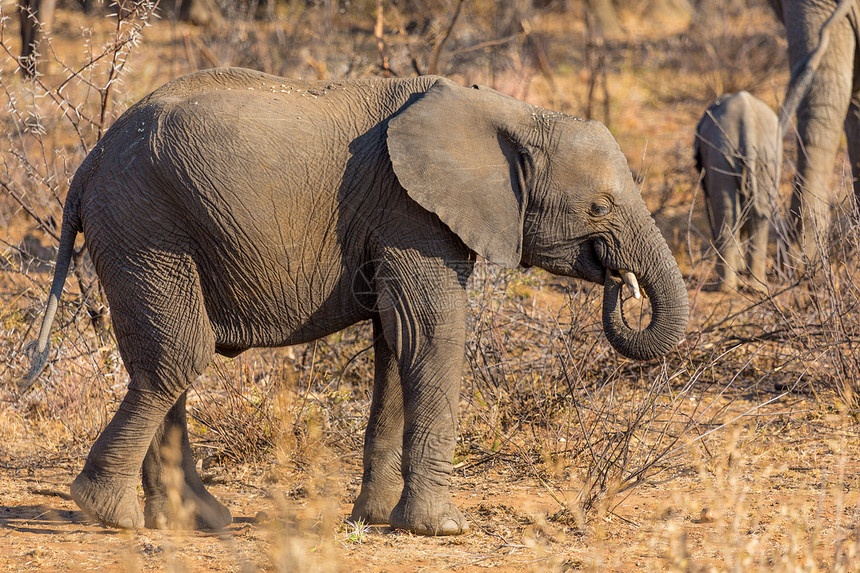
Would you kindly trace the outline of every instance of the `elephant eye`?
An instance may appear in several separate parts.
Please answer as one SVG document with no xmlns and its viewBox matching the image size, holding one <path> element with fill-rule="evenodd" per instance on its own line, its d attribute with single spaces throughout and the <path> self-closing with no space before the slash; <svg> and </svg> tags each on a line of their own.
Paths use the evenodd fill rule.
<svg viewBox="0 0 860 573">
<path fill-rule="evenodd" d="M 602 201 L 596 201 L 591 204 L 590 210 L 590 214 L 595 217 L 603 217 L 609 214 L 611 210 L 611 206 L 608 202 Z"/>
</svg>

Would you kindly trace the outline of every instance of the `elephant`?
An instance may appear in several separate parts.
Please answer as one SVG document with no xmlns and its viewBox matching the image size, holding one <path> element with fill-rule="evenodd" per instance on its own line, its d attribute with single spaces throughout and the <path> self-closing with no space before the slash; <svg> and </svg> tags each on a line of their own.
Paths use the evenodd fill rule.
<svg viewBox="0 0 860 573">
<path fill-rule="evenodd" d="M 186 390 L 216 355 L 235 356 L 251 347 L 277 347 L 312 341 L 361 321 L 371 321 L 375 354 L 374 383 L 364 446 L 362 484 L 350 517 L 426 535 L 461 534 L 469 525 L 451 497 L 450 486 L 466 334 L 466 285 L 477 256 L 506 267 L 537 266 L 554 273 L 603 284 L 603 327 L 610 344 L 624 356 L 647 360 L 670 353 L 684 333 L 688 317 L 687 291 L 679 267 L 635 186 L 625 156 L 605 126 L 536 107 L 485 87 L 467 88 L 435 75 L 400 79 L 371 78 L 325 82 L 287 79 L 240 68 L 218 68 L 187 75 L 167 83 L 125 111 L 76 170 L 65 201 L 56 267 L 38 340 L 33 343 L 31 378 L 47 361 L 48 336 L 68 270 L 76 234 L 81 232 L 109 304 L 118 347 L 130 380 L 120 407 L 91 448 L 83 468 L 70 487 L 72 497 L 86 513 L 109 527 L 171 527 L 161 452 L 170 435 L 180 434 L 184 502 L 197 507 L 196 527 L 221 527 L 231 522 L 230 512 L 202 486 L 188 441 L 185 410 Z M 642 330 L 629 328 L 622 310 L 623 284 L 650 297 L 653 318 Z M 142 468 L 145 504 L 142 512 L 135 491 Z"/>
<path fill-rule="evenodd" d="M 719 257 L 717 265 L 723 291 L 735 291 L 739 285 L 737 271 L 743 269 L 745 251 L 748 256 L 752 287 L 758 290 L 766 290 L 766 261 L 771 219 L 774 215 L 774 206 L 778 204 L 778 185 L 782 154 L 782 146 L 778 140 L 779 122 L 777 115 L 769 106 L 746 91 L 722 95 L 707 109 L 697 125 L 694 152 L 697 169 L 705 195 L 711 229 Z"/>
<path fill-rule="evenodd" d="M 809 262 L 817 255 L 822 236 L 829 224 L 830 191 L 829 186 L 843 125 L 852 169 L 854 196 L 860 201 L 860 85 L 858 73 L 860 42 L 860 0 L 797 0 L 769 0 L 770 5 L 785 26 L 791 70 L 791 81 L 787 95 L 783 120 L 793 115 L 796 107 L 798 141 L 797 168 L 790 207 L 794 230 L 803 257 Z"/>
</svg>

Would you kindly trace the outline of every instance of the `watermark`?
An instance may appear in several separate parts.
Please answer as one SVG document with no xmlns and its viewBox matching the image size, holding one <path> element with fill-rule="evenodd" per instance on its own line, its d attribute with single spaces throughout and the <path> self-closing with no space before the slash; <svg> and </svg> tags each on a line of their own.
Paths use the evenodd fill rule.
<svg viewBox="0 0 860 573">
<path fill-rule="evenodd" d="M 353 274 L 351 286 L 353 298 L 361 308 L 376 313 L 406 308 L 418 304 L 430 305 L 436 310 L 465 309 L 468 305 L 468 282 L 477 266 L 485 266 L 490 263 L 467 260 L 441 261 L 437 258 L 426 258 L 409 256 L 407 260 L 373 259 L 362 263 Z"/>
</svg>

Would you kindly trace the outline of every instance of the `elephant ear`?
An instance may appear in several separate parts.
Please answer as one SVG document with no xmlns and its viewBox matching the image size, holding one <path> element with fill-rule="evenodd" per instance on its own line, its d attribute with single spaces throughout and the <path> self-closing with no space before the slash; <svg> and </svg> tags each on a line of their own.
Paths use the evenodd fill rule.
<svg viewBox="0 0 860 573">
<path fill-rule="evenodd" d="M 532 122 L 532 106 L 487 88 L 469 89 L 440 78 L 418 101 L 408 106 L 389 122 L 387 136 L 388 150 L 397 178 L 410 197 L 425 209 L 436 214 L 469 248 L 490 261 L 508 267 L 515 267 L 521 262 L 523 222 L 526 201 L 523 186 L 524 144 L 513 135 Z"/>
</svg>

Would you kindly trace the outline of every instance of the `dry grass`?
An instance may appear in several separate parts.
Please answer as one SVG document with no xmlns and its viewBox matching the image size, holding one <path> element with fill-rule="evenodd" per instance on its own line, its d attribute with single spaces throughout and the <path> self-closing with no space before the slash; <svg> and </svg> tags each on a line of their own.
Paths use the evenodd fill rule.
<svg viewBox="0 0 860 573">
<path fill-rule="evenodd" d="M 367 324 L 311 344 L 284 350 L 250 351 L 235 360 L 218 360 L 195 385 L 189 399 L 194 445 L 206 480 L 234 505 L 234 514 L 257 516 L 218 537 L 143 532 L 94 544 L 92 533 L 64 533 L 62 520 L 48 524 L 97 552 L 127 554 L 114 569 L 191 568 L 203 558 L 204 570 L 317 568 L 371 570 L 490 566 L 510 570 L 625 570 L 850 571 L 858 568 L 858 397 L 860 393 L 860 229 L 848 198 L 836 206 L 834 229 L 807 275 L 774 265 L 768 294 L 743 290 L 733 297 L 711 292 L 714 258 L 692 167 L 692 126 L 716 93 L 746 89 L 775 105 L 787 78 L 783 41 L 762 4 L 703 2 L 688 34 L 665 36 L 650 30 L 609 46 L 598 60 L 587 58 L 578 2 L 564 13 L 558 3 L 524 4 L 465 2 L 456 18 L 457 1 L 384 3 L 382 34 L 374 29 L 376 2 L 355 2 L 341 12 L 301 2 L 235 8 L 222 28 L 202 29 L 164 20 L 143 28 L 152 6 L 142 3 L 120 20 L 59 10 L 41 78 L 31 83 L 14 74 L 12 24 L 2 23 L 1 106 L 0 218 L 3 222 L 0 323 L 0 463 L 9 472 L 0 488 L 22 499 L 44 494 L 44 486 L 21 487 L 18 475 L 30 471 L 50 482 L 49 468 L 62 468 L 73 476 L 128 383 L 109 330 L 94 329 L 101 322 L 99 288 L 84 256 L 63 300 L 49 370 L 31 387 L 18 384 L 27 364 L 21 352 L 44 302 L 63 197 L 75 168 L 115 117 L 147 91 L 182 73 L 216 64 L 249 66 L 280 74 L 334 78 L 435 69 L 465 82 L 481 82 L 540 104 L 581 115 L 587 107 L 590 74 L 605 74 L 609 121 L 688 280 L 693 316 L 686 340 L 665 360 L 637 364 L 616 355 L 600 334 L 600 288 L 534 271 L 523 273 L 480 264 L 470 283 L 470 320 L 454 481 L 458 503 L 467 511 L 475 533 L 453 540 L 424 539 L 341 521 L 357 491 L 364 423 L 369 403 L 373 357 Z M 44 517 L 29 504 L 4 496 L 2 505 L 20 512 L 22 522 L 0 519 L 13 543 L 41 543 L 21 532 Z M 58 568 L 63 550 L 51 547 L 18 553 L 25 561 Z M 647 310 L 627 301 L 627 310 L 647 321 Z M 850 179 L 838 181 L 839 197 L 850 197 Z"/>
</svg>

